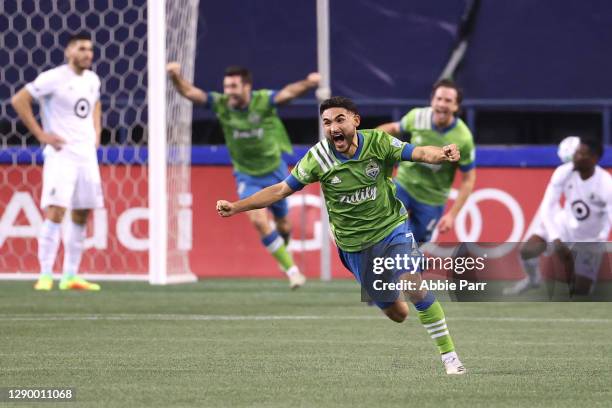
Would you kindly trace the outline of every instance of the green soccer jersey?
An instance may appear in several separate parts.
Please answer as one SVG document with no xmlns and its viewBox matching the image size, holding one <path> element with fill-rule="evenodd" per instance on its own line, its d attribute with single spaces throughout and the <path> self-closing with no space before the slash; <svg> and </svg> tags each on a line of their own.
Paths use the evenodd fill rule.
<svg viewBox="0 0 612 408">
<path fill-rule="evenodd" d="M 475 149 L 472 135 L 466 124 L 459 117 L 451 128 L 441 132 L 435 129 L 432 120 L 432 107 L 411 109 L 401 120 L 400 125 L 402 132 L 411 134 L 410 143 L 416 146 L 442 146 L 454 143 L 458 147 L 461 157 L 459 163 L 444 162 L 440 164 L 430 164 L 418 162 L 406 162 L 400 164 L 396 178 L 399 184 L 414 198 L 418 201 L 426 204 L 438 206 L 446 203 L 457 167 L 466 172 L 474 166 L 475 156 Z"/>
<path fill-rule="evenodd" d="M 395 195 L 395 187 L 391 179 L 394 166 L 402 157 L 402 151 L 407 144 L 380 130 L 360 130 L 358 134 L 359 143 L 358 148 L 353 158 L 347 159 L 335 152 L 327 140 L 321 141 L 309 150 L 292 171 L 291 175 L 303 185 L 319 181 L 323 192 L 333 233 L 337 244 L 342 250 L 352 252 L 360 251 L 382 240 L 407 218 L 406 211 Z"/>
<path fill-rule="evenodd" d="M 273 91 L 263 89 L 252 91 L 250 105 L 245 109 L 232 109 L 228 104 L 228 99 L 226 95 L 214 92 L 209 93 L 210 104 L 220 122 L 233 165 L 237 171 L 251 175 L 258 176 L 272 172 L 279 166 L 282 152 L 292 153 L 290 141 L 284 126 L 278 116 L 276 109 L 271 100 Z"/>
</svg>

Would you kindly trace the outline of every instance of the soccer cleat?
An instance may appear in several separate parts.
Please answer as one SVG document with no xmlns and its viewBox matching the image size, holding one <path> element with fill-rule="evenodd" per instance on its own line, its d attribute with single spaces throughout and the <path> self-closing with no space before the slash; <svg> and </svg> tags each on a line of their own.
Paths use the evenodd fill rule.
<svg viewBox="0 0 612 408">
<path fill-rule="evenodd" d="M 290 289 L 294 290 L 304 285 L 306 281 L 306 277 L 302 274 L 301 273 L 297 267 L 298 266 L 293 266 L 287 271 L 287 275 L 289 280 L 290 285 Z"/>
<path fill-rule="evenodd" d="M 51 276 L 45 275 L 41 275 L 37 281 L 34 286 L 34 289 L 38 291 L 50 291 L 53 287 L 53 280 Z"/>
<path fill-rule="evenodd" d="M 467 371 L 457 356 L 456 352 L 450 352 L 442 355 L 441 357 L 447 373 L 449 375 L 461 375 L 466 373 Z"/>
<path fill-rule="evenodd" d="M 59 287 L 60 290 L 73 290 L 94 291 L 98 291 L 101 289 L 99 284 L 89 282 L 82 278 L 77 276 L 69 278 L 63 278 L 60 280 Z"/>
<path fill-rule="evenodd" d="M 502 293 L 506 296 L 513 296 L 518 295 L 530 289 L 534 289 L 540 287 L 540 281 L 538 280 L 534 281 L 528 276 L 519 281 L 515 284 L 511 286 L 504 288 Z"/>
</svg>

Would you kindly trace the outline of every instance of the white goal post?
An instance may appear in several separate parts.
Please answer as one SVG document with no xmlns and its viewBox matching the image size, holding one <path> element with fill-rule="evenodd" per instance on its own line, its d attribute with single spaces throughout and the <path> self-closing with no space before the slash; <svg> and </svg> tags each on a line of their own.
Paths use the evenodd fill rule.
<svg viewBox="0 0 612 408">
<path fill-rule="evenodd" d="M 44 216 L 38 206 L 41 190 L 42 150 L 17 117 L 10 104 L 10 97 L 39 73 L 64 63 L 63 51 L 67 38 L 74 33 L 87 32 L 92 36 L 95 52 L 93 68 L 102 81 L 101 98 L 103 110 L 103 143 L 98 150 L 106 207 L 95 211 L 89 222 L 86 248 L 80 270 L 83 276 L 95 280 L 140 280 L 161 284 L 196 281 L 188 262 L 192 242 L 191 189 L 191 103 L 168 88 L 165 68 L 167 60 L 181 61 L 184 77 L 193 80 L 198 10 L 198 0 L 128 0 L 109 3 L 96 0 L 80 0 L 76 2 L 5 2 L 0 23 L 4 27 L 0 35 L 1 50 L 0 85 L 0 279 L 32 279 L 38 276 L 36 235 Z M 61 273 L 61 254 L 54 267 L 54 273 Z"/>
</svg>

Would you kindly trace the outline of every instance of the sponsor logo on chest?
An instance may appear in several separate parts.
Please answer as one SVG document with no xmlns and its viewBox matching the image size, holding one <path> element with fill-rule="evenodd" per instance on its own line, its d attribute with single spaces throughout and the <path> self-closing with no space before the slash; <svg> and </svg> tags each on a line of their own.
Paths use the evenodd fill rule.
<svg viewBox="0 0 612 408">
<path fill-rule="evenodd" d="M 354 204 L 359 204 L 369 200 L 374 201 L 377 196 L 377 186 L 369 186 L 352 192 L 347 194 L 341 195 L 339 199 L 339 203 Z"/>
<path fill-rule="evenodd" d="M 257 129 L 245 130 L 239 130 L 237 129 L 233 131 L 233 138 L 237 140 L 238 139 L 258 138 L 259 139 L 263 138 L 263 134 L 264 134 L 263 128 L 255 128 Z"/>
</svg>

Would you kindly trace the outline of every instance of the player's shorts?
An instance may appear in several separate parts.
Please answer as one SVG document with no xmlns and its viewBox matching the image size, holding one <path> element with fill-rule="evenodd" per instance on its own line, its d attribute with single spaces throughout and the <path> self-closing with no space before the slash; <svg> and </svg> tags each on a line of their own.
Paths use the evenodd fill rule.
<svg viewBox="0 0 612 408">
<path fill-rule="evenodd" d="M 574 270 L 575 274 L 589 279 L 593 281 L 597 281 L 599 270 L 603 255 L 606 249 L 604 242 L 582 242 L 574 236 L 571 229 L 567 227 L 567 223 L 565 215 L 562 211 L 558 211 L 554 216 L 554 220 L 559 232 L 561 241 L 567 244 L 571 251 L 574 259 Z M 544 224 L 541 220 L 537 220 L 537 223 L 532 231 L 532 235 L 537 235 L 544 239 L 547 243 L 546 255 L 552 256 L 554 253 L 554 247 L 550 241 L 550 236 L 547 231 Z"/>
<path fill-rule="evenodd" d="M 278 168 L 272 172 L 261 176 L 253 176 L 237 171 L 233 171 L 237 186 L 237 192 L 240 199 L 244 199 L 265 188 L 278 183 L 284 181 L 289 174 L 287 166 L 285 162 L 281 160 L 281 162 Z M 272 212 L 274 216 L 280 218 L 285 217 L 288 213 L 288 207 L 287 200 L 283 199 L 271 205 L 268 209 Z"/>
<path fill-rule="evenodd" d="M 41 208 L 44 209 L 51 205 L 72 209 L 89 209 L 102 208 L 104 204 L 99 166 L 97 162 L 79 162 L 67 159 L 61 154 L 49 154 L 45 156 L 43 170 L 43 185 L 41 199 Z"/>
<path fill-rule="evenodd" d="M 356 252 L 349 252 L 338 249 L 340 258 L 344 266 L 351 272 L 370 298 L 379 308 L 384 309 L 393 305 L 400 295 L 400 290 L 379 290 L 381 283 L 376 280 L 387 283 L 397 282 L 401 275 L 412 269 L 396 268 L 394 264 L 390 269 L 386 269 L 380 273 L 376 273 L 385 266 L 378 259 L 395 259 L 398 254 L 403 259 L 405 254 L 410 258 L 419 258 L 423 256 L 419 249 L 407 221 L 398 226 L 386 237 L 381 241 L 366 249 Z M 420 273 L 421 271 L 418 267 L 412 270 L 416 273 Z M 408 265 L 415 265 L 409 261 Z"/>
<path fill-rule="evenodd" d="M 396 196 L 404 205 L 409 214 L 409 226 L 414 235 L 415 240 L 419 243 L 429 242 L 436 226 L 444 211 L 444 205 L 436 206 L 423 203 L 416 200 L 395 180 L 396 192 Z"/>
<path fill-rule="evenodd" d="M 574 242 L 569 244 L 569 247 L 572 252 L 574 260 L 574 272 L 575 274 L 589 279 L 595 283 L 597 280 L 603 255 L 606 250 L 606 242 Z"/>
</svg>

